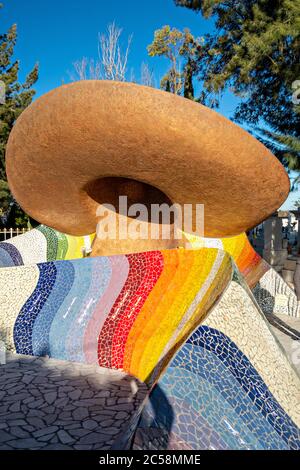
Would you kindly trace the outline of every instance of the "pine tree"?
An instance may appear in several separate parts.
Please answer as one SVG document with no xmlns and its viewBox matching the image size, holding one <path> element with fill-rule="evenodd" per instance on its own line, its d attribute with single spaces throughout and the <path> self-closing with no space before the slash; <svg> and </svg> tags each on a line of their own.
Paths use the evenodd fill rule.
<svg viewBox="0 0 300 470">
<path fill-rule="evenodd" d="M 29 219 L 23 212 L 13 198 L 8 187 L 5 169 L 5 150 L 8 138 L 15 121 L 24 109 L 31 103 L 35 92 L 32 88 L 38 77 L 38 68 L 37 64 L 28 75 L 23 85 L 18 81 L 19 67 L 19 61 L 14 59 L 14 50 L 17 39 L 17 28 L 14 24 L 6 33 L 0 35 L 0 82 L 2 94 L 0 108 L 0 222 L 2 225 L 13 224 L 18 227 L 22 227 L 27 225 Z"/>
<path fill-rule="evenodd" d="M 189 29 L 179 30 L 166 25 L 155 31 L 153 41 L 148 47 L 148 52 L 150 56 L 162 56 L 166 58 L 170 61 L 170 68 L 162 79 L 160 84 L 161 88 L 172 93 L 180 95 L 182 94 L 190 99 L 194 99 L 194 92 L 193 81 L 197 68 L 195 57 L 200 57 L 201 46 L 201 38 L 194 38 Z"/>
<path fill-rule="evenodd" d="M 292 102 L 293 86 L 300 77 L 300 0 L 248 0 L 241 2 L 234 0 L 174 0 L 177 5 L 192 9 L 215 22 L 215 33 L 206 35 L 201 57 L 198 58 L 199 73 L 198 78 L 203 81 L 207 92 L 216 96 L 228 88 L 242 99 L 234 114 L 233 119 L 255 129 L 262 126 L 266 145 L 290 168 L 300 170 L 300 157 L 299 148 L 295 143 L 300 137 L 300 106 Z"/>
</svg>

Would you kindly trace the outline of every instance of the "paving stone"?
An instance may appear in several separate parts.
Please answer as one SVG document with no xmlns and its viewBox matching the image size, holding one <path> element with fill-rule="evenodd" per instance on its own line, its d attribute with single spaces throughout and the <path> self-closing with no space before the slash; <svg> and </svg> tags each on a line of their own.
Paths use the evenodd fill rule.
<svg viewBox="0 0 300 470">
<path fill-rule="evenodd" d="M 49 426 L 51 427 L 46 427 L 40 430 L 33 432 L 33 436 L 37 438 L 43 436 L 47 434 L 50 434 L 55 432 L 59 429 L 58 426 Z"/>
<path fill-rule="evenodd" d="M 104 391 L 97 392 L 95 396 L 96 398 L 100 397 L 98 398 L 105 397 L 103 398 L 108 397 L 112 396 L 111 395 L 111 392 L 107 390 L 102 390 Z"/>
<path fill-rule="evenodd" d="M 8 413 L 1 415 L 0 419 L 1 421 L 5 420 L 6 421 L 10 421 L 18 419 L 22 419 L 24 417 L 23 413 L 19 412 L 17 413 Z"/>
<path fill-rule="evenodd" d="M 75 446 L 74 444 L 74 449 L 79 450 L 92 450 L 93 446 L 94 445 L 84 445 L 76 444 Z"/>
<path fill-rule="evenodd" d="M 14 420 L 8 421 L 9 426 L 20 426 L 27 425 L 27 422 L 23 419 L 16 419 L 18 420 Z"/>
<path fill-rule="evenodd" d="M 63 387 L 59 387 L 59 391 L 61 392 L 65 392 L 66 393 L 74 391 L 74 387 L 70 386 L 61 386 Z"/>
<path fill-rule="evenodd" d="M 28 415 L 26 416 L 31 417 L 38 417 L 43 418 L 45 415 L 45 413 L 41 410 L 32 409 L 28 411 Z"/>
<path fill-rule="evenodd" d="M 99 444 L 102 442 L 106 442 L 109 438 L 110 437 L 105 434 L 95 433 L 90 433 L 85 436 L 79 439 L 78 444 Z"/>
<path fill-rule="evenodd" d="M 59 414 L 59 418 L 63 420 L 67 420 L 72 419 L 72 416 L 71 412 L 63 411 L 65 412 L 63 412 Z"/>
<path fill-rule="evenodd" d="M 12 439 L 14 439 L 14 437 L 9 434 L 5 431 L 4 430 L 0 430 L 0 443 L 8 441 Z"/>
<path fill-rule="evenodd" d="M 113 426 L 105 428 L 105 434 L 111 435 L 115 435 L 119 433 L 120 433 L 120 428 L 112 427 Z"/>
<path fill-rule="evenodd" d="M 21 408 L 21 401 L 17 401 L 11 405 L 9 409 L 12 412 L 19 412 Z"/>
<path fill-rule="evenodd" d="M 78 400 L 80 397 L 82 393 L 81 390 L 77 389 L 77 390 L 72 391 L 68 393 L 69 398 L 72 400 Z"/>
<path fill-rule="evenodd" d="M 11 427 L 9 431 L 13 436 L 20 438 L 24 438 L 31 437 L 30 433 L 27 431 L 18 426 L 14 427 Z"/>
<path fill-rule="evenodd" d="M 131 401 L 129 397 L 125 398 L 119 398 L 117 401 L 118 404 L 126 404 L 131 402 Z"/>
<path fill-rule="evenodd" d="M 72 450 L 72 447 L 62 444 L 58 443 L 56 444 L 51 444 L 47 446 L 47 450 Z"/>
<path fill-rule="evenodd" d="M 77 422 L 73 422 L 73 420 L 70 424 L 66 424 L 64 428 L 67 430 L 79 429 L 77 428 L 81 425 Z"/>
<path fill-rule="evenodd" d="M 52 405 L 55 401 L 57 397 L 57 392 L 55 391 L 51 392 L 49 392 L 44 395 L 45 399 L 49 405 Z"/>
<path fill-rule="evenodd" d="M 37 417 L 27 417 L 27 421 L 28 423 L 36 428 L 40 429 L 45 427 L 45 423 L 44 422 L 41 418 Z"/>
<path fill-rule="evenodd" d="M 16 396 L 17 392 L 18 392 L 23 389 L 23 385 L 21 384 L 18 385 L 14 387 L 9 389 L 8 392 L 9 395 L 15 394 Z"/>
<path fill-rule="evenodd" d="M 122 419 L 120 420 L 127 419 L 129 417 L 129 413 L 128 413 L 124 411 L 120 411 L 122 412 L 118 412 L 115 416 L 115 419 Z"/>
<path fill-rule="evenodd" d="M 39 375 L 38 377 L 34 378 L 34 381 L 33 379 L 32 383 L 37 384 L 44 383 L 48 382 L 48 378 L 46 377 L 42 377 Z"/>
<path fill-rule="evenodd" d="M 55 407 L 53 406 L 47 406 L 49 407 L 44 407 L 43 410 L 44 413 L 51 414 L 55 412 Z"/>
<path fill-rule="evenodd" d="M 81 421 L 88 417 L 89 415 L 88 411 L 87 409 L 83 407 L 79 407 L 74 410 L 72 414 L 74 419 L 74 420 L 78 420 Z"/>
<path fill-rule="evenodd" d="M 106 404 L 107 402 L 107 406 L 116 405 L 117 403 L 117 399 L 115 398 L 108 398 Z"/>
<path fill-rule="evenodd" d="M 44 400 L 42 399 L 38 399 L 40 400 L 36 400 L 30 403 L 28 403 L 28 407 L 31 408 L 39 408 L 42 404 L 43 406 Z"/>
<path fill-rule="evenodd" d="M 70 429 L 69 431 L 71 435 L 77 437 L 81 437 L 86 435 L 90 433 L 90 430 L 84 429 L 80 427 L 76 428 L 78 429 Z M 80 424 L 77 425 L 80 426 Z"/>
<path fill-rule="evenodd" d="M 82 424 L 83 428 L 87 429 L 92 430 L 98 427 L 99 427 L 99 423 L 97 421 L 93 420 L 84 420 Z"/>
<path fill-rule="evenodd" d="M 31 396 L 27 397 L 24 401 L 23 399 L 23 403 L 27 404 L 31 403 L 35 401 L 35 398 Z"/>
<path fill-rule="evenodd" d="M 58 407 L 63 408 L 66 406 L 69 401 L 69 398 L 67 397 L 65 398 L 60 398 L 55 401 L 55 405 L 58 409 Z"/>
<path fill-rule="evenodd" d="M 38 398 L 42 395 L 41 394 L 38 388 L 32 388 L 28 389 L 29 393 L 36 398 Z"/>
<path fill-rule="evenodd" d="M 125 403 L 127 404 L 120 404 L 112 406 L 111 409 L 115 411 L 127 411 L 125 412 L 133 411 L 133 404 L 129 403 Z"/>
<path fill-rule="evenodd" d="M 72 442 L 74 442 L 74 438 L 69 435 L 65 430 L 59 430 L 57 433 L 57 435 L 62 444 L 68 444 Z"/>
<path fill-rule="evenodd" d="M 21 393 L 13 395 L 6 395 L 3 399 L 4 402 L 8 402 L 8 403 L 17 401 L 21 400 L 25 400 L 28 396 L 28 393 L 24 392 L 25 393 Z"/>
<path fill-rule="evenodd" d="M 94 396 L 94 392 L 88 389 L 84 389 L 86 390 L 83 390 L 81 397 L 83 399 L 88 399 L 93 397 Z"/>
<path fill-rule="evenodd" d="M 46 442 L 51 441 L 51 440 L 55 435 L 55 433 L 50 433 L 52 434 L 47 434 L 38 438 L 37 440 L 39 441 Z"/>
<path fill-rule="evenodd" d="M 69 404 L 65 406 L 64 409 L 66 411 L 74 411 L 76 407 L 72 404 Z"/>
<path fill-rule="evenodd" d="M 44 417 L 44 420 L 47 425 L 51 425 L 52 424 L 57 420 L 58 414 L 50 414 L 52 415 L 48 415 Z"/>
<path fill-rule="evenodd" d="M 9 405 L 2 405 L 4 406 L 0 406 L 0 415 L 7 412 L 7 411 L 9 407 Z"/>
<path fill-rule="evenodd" d="M 21 380 L 26 384 L 30 384 L 33 380 L 34 378 L 35 377 L 29 374 L 25 374 L 22 378 Z"/>
<path fill-rule="evenodd" d="M 100 424 L 102 428 L 106 428 L 113 425 L 114 421 L 115 420 L 109 419 L 107 420 L 100 421 L 102 422 Z"/>
<path fill-rule="evenodd" d="M 44 446 L 45 444 L 46 443 L 41 443 L 32 438 L 26 438 L 24 439 L 20 439 L 9 441 L 9 445 L 15 448 L 20 449 L 29 449 L 40 448 Z"/>
<path fill-rule="evenodd" d="M 34 431 L 35 429 L 34 427 L 30 425 L 26 425 L 26 426 L 21 427 L 24 429 L 25 429 L 25 430 L 30 432 L 30 433 Z"/>
</svg>

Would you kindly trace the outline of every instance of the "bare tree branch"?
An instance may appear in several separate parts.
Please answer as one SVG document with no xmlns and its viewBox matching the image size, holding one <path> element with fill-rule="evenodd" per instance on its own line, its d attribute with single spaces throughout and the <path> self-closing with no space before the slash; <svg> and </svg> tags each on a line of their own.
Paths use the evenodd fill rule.
<svg viewBox="0 0 300 470">
<path fill-rule="evenodd" d="M 74 73 L 69 73 L 71 80 L 84 80 L 93 79 L 98 80 L 102 79 L 109 80 L 126 81 L 127 66 L 129 53 L 132 40 L 132 35 L 129 36 L 127 40 L 127 44 L 123 52 L 120 42 L 122 31 L 114 22 L 108 25 L 106 33 L 98 34 L 98 60 L 89 59 L 85 56 L 80 60 L 73 63 Z"/>
<path fill-rule="evenodd" d="M 132 35 L 128 36 L 127 45 L 123 54 L 120 44 L 120 37 L 122 33 L 122 29 L 116 26 L 114 22 L 108 25 L 107 32 L 106 34 L 99 34 L 98 39 L 98 55 L 103 71 L 104 79 L 110 80 L 125 81 L 127 68 L 128 57 L 132 40 Z"/>
<path fill-rule="evenodd" d="M 142 62 L 141 69 L 141 84 L 147 86 L 151 87 L 155 87 L 155 82 L 153 69 L 150 68 L 148 64 L 149 63 Z"/>
</svg>

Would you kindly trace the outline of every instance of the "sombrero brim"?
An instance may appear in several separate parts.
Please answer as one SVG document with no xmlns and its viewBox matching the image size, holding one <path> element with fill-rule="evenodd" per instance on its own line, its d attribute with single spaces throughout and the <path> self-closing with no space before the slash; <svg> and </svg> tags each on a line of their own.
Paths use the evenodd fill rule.
<svg viewBox="0 0 300 470">
<path fill-rule="evenodd" d="M 60 231 L 76 235 L 88 234 L 95 231 L 97 202 L 86 190 L 87 184 L 105 177 L 122 177 L 137 180 L 159 188 L 173 203 L 205 204 L 205 237 L 222 237 L 236 235 L 258 224 L 282 204 L 289 192 L 289 179 L 281 164 L 264 146 L 245 131 L 217 113 L 197 103 L 159 90 L 133 84 L 107 81 L 81 81 L 60 87 L 39 98 L 24 111 L 15 124 L 7 146 L 6 160 L 8 180 L 14 196 L 26 212 L 39 221 Z"/>
</svg>

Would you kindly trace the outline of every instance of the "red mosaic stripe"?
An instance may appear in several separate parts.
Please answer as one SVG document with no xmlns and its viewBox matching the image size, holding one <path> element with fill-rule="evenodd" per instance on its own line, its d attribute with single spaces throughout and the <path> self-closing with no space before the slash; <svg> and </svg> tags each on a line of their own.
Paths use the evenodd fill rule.
<svg viewBox="0 0 300 470">
<path fill-rule="evenodd" d="M 124 350 L 125 345 L 129 330 L 123 339 L 120 324 L 123 322 L 130 325 L 130 318 L 135 319 L 156 281 L 149 284 L 148 278 L 158 278 L 163 266 L 163 258 L 160 252 L 149 252 L 147 253 L 126 255 L 129 263 L 129 271 L 127 279 L 106 320 L 99 334 L 98 345 L 98 362 L 100 366 L 105 367 L 122 367 Z M 112 353 L 113 343 L 116 356 L 112 359 Z M 152 262 L 156 259 L 156 265 Z M 155 271 L 160 273 L 155 275 Z M 116 364 L 121 364 L 120 366 L 116 366 Z"/>
<path fill-rule="evenodd" d="M 163 270 L 164 263 L 162 253 L 157 251 L 155 252 L 150 252 L 146 253 L 142 262 L 138 269 L 142 270 L 144 274 L 143 280 L 134 294 L 131 298 L 126 310 L 124 313 L 123 318 L 120 318 L 113 336 L 112 351 L 111 355 L 112 357 L 112 367 L 119 368 L 123 368 L 124 364 L 124 357 L 125 347 L 130 330 L 150 293 L 153 289 L 159 278 Z"/>
</svg>

